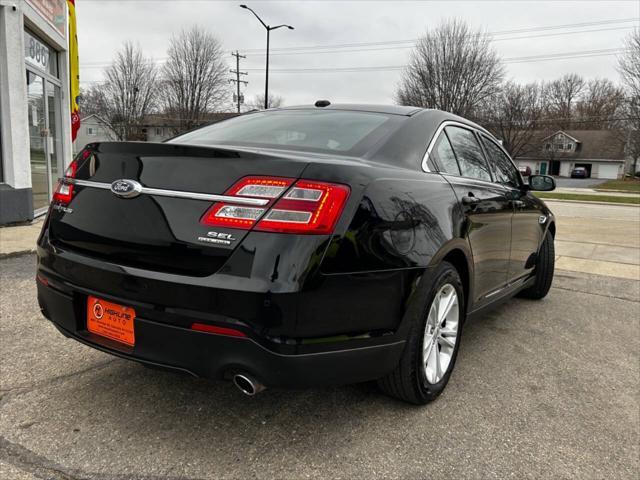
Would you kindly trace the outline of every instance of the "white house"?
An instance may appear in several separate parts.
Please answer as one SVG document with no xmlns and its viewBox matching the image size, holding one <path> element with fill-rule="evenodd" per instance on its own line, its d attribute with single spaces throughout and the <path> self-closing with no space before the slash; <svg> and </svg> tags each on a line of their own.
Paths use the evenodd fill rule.
<svg viewBox="0 0 640 480">
<path fill-rule="evenodd" d="M 532 173 L 569 177 L 573 169 L 577 167 L 585 167 L 590 178 L 615 179 L 620 178 L 624 175 L 626 161 L 624 136 L 619 131 L 611 130 L 561 130 L 549 135 L 541 133 L 537 135 L 540 148 L 527 155 L 515 159 L 518 166 L 529 166 Z"/>
<path fill-rule="evenodd" d="M 116 140 L 116 135 L 106 121 L 105 121 L 97 115 L 93 114 L 81 119 L 80 129 L 78 131 L 76 139 L 73 145 L 74 154 L 81 150 L 87 144 L 97 142 L 103 142 Z"/>
</svg>

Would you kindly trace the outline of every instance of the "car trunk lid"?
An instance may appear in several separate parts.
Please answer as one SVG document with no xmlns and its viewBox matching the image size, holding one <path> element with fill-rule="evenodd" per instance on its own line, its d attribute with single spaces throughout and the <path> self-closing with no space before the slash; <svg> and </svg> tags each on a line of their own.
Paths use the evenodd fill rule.
<svg viewBox="0 0 640 480">
<path fill-rule="evenodd" d="M 172 273 L 205 276 L 216 272 L 246 235 L 248 231 L 221 227 L 213 228 L 201 223 L 201 218 L 214 202 L 203 195 L 222 195 L 241 178 L 251 175 L 298 178 L 309 161 L 293 156 L 282 157 L 277 155 L 229 148 L 215 148 L 173 144 L 161 144 L 129 142 L 90 144 L 76 171 L 73 197 L 67 205 L 54 205 L 51 211 L 49 233 L 50 241 L 55 245 L 117 264 Z M 119 180 L 138 182 L 144 189 L 154 189 L 131 198 L 115 195 L 111 189 L 112 183 Z"/>
</svg>

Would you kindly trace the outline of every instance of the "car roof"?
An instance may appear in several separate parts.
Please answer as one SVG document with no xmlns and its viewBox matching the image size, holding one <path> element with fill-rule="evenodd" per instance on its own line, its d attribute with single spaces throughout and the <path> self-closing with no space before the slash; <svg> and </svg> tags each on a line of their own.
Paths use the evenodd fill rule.
<svg viewBox="0 0 640 480">
<path fill-rule="evenodd" d="M 412 115 L 425 109 L 411 106 L 390 105 L 353 104 L 331 104 L 324 107 L 317 107 L 314 105 L 304 105 L 278 108 L 278 110 L 298 110 L 302 109 L 325 110 L 363 111 L 362 112 L 380 113 L 407 116 Z"/>
</svg>

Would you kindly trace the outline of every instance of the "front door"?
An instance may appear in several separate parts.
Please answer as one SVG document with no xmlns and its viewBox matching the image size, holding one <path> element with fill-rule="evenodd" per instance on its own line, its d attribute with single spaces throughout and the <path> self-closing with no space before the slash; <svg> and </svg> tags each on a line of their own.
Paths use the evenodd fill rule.
<svg viewBox="0 0 640 480">
<path fill-rule="evenodd" d="M 52 196 L 59 173 L 59 166 L 61 162 L 61 115 L 60 88 L 32 71 L 27 71 L 28 119 L 28 126 L 30 145 L 30 157 L 33 205 L 36 214 L 46 210 Z"/>
<path fill-rule="evenodd" d="M 511 248 L 508 272 L 508 282 L 515 282 L 531 273 L 535 264 L 535 258 L 540 240 L 542 230 L 539 223 L 542 212 L 536 200 L 527 194 L 520 175 L 517 169 L 505 151 L 489 137 L 482 135 L 482 142 L 494 172 L 495 182 L 507 190 L 507 196 L 514 211 L 512 221 Z"/>
<path fill-rule="evenodd" d="M 462 205 L 467 222 L 466 233 L 472 250 L 474 266 L 474 302 L 479 303 L 490 297 L 507 283 L 511 249 L 511 236 L 513 209 L 506 189 L 498 185 L 472 179 L 447 177 Z"/>
<path fill-rule="evenodd" d="M 547 166 L 546 162 L 542 162 L 540 165 L 540 173 L 541 175 L 545 175 L 547 170 Z"/>
</svg>

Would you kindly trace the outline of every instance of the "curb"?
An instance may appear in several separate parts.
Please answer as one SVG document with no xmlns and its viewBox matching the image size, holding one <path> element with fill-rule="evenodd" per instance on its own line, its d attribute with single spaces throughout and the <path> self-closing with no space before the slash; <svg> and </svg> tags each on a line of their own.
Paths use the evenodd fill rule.
<svg viewBox="0 0 640 480">
<path fill-rule="evenodd" d="M 550 198 L 546 197 L 547 198 L 539 198 L 540 200 L 545 201 L 550 201 L 566 203 L 570 203 L 587 204 L 596 205 L 617 206 L 623 206 L 640 207 L 640 204 L 618 202 L 590 201 L 577 200 L 559 199 Z"/>
<path fill-rule="evenodd" d="M 0 260 L 22 256 L 36 253 L 36 249 L 34 247 L 33 249 L 29 249 L 21 250 L 5 253 L 0 253 Z"/>
</svg>

